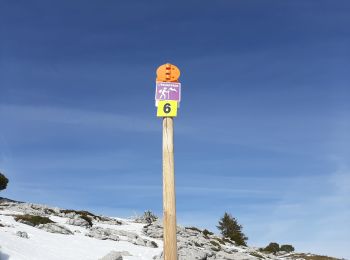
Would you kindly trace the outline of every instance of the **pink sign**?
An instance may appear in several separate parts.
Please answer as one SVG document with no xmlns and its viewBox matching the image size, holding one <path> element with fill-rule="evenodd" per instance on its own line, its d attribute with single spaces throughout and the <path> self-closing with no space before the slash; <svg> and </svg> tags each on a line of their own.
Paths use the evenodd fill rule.
<svg viewBox="0 0 350 260">
<path fill-rule="evenodd" d="M 157 101 L 160 100 L 172 100 L 180 102 L 181 100 L 181 83 L 175 82 L 158 82 L 160 83 L 156 83 L 156 89 L 155 98 Z"/>
</svg>

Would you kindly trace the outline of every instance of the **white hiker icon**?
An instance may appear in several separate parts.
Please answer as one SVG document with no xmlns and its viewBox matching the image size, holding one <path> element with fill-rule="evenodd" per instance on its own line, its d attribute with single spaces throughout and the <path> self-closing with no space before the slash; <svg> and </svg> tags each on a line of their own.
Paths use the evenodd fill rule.
<svg viewBox="0 0 350 260">
<path fill-rule="evenodd" d="M 159 92 L 161 95 L 160 94 L 160 99 L 167 100 L 165 99 L 170 99 L 170 92 L 177 92 L 177 90 L 171 87 L 168 90 L 168 87 L 163 87 L 163 88 L 159 90 Z"/>
</svg>

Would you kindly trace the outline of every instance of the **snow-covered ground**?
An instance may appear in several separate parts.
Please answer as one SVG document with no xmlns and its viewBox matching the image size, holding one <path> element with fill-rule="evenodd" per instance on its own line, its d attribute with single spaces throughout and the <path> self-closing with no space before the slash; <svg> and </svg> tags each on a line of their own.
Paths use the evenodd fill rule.
<svg viewBox="0 0 350 260">
<path fill-rule="evenodd" d="M 12 215 L 22 214 L 22 212 L 8 210 L 0 211 L 0 223 L 5 226 L 0 228 L 0 259 L 5 260 L 96 260 L 103 257 L 111 251 L 126 251 L 133 255 L 129 256 L 124 256 L 123 259 L 132 260 L 148 260 L 161 253 L 162 249 L 162 241 L 153 239 L 160 247 L 154 248 L 136 245 L 126 241 L 121 241 L 101 240 L 85 236 L 87 228 L 65 224 L 69 218 L 55 216 L 51 216 L 50 219 L 66 227 L 75 233 L 72 235 L 67 235 L 50 233 L 28 225 L 16 222 Z M 99 226 L 112 229 L 130 231 L 136 233 L 143 238 L 142 229 L 145 224 L 136 223 L 127 219 L 121 219 L 123 225 L 115 225 L 98 223 L 94 223 L 94 226 Z M 23 238 L 16 235 L 18 231 L 27 232 L 29 239 Z"/>
<path fill-rule="evenodd" d="M 65 210 L 36 204 L 15 202 L 7 199 L 0 198 L 0 260 L 113 260 L 117 259 L 130 260 L 163 260 L 161 255 L 163 247 L 162 237 L 163 231 L 161 221 L 149 220 L 149 215 L 136 221 L 131 219 L 112 218 L 103 216 L 98 216 L 85 211 Z M 231 240 L 224 240 L 214 234 L 209 234 L 194 227 L 177 227 L 178 260 L 294 260 L 311 259 L 336 260 L 335 258 L 319 258 L 318 255 L 280 252 L 276 255 L 262 252 L 257 248 L 252 247 L 238 246 Z M 48 218 L 55 223 L 41 224 L 35 222 L 36 226 L 31 226 L 27 219 L 23 218 L 15 220 L 15 218 L 22 215 L 39 216 Z M 110 252 L 120 253 L 120 257 L 104 258 Z"/>
</svg>

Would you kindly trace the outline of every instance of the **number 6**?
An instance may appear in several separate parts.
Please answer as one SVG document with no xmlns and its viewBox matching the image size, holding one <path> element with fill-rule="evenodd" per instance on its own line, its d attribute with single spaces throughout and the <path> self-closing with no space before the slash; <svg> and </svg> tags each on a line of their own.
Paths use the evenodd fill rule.
<svg viewBox="0 0 350 260">
<path fill-rule="evenodd" d="M 171 112 L 171 105 L 168 103 L 166 103 L 163 108 L 164 113 L 168 114 L 169 113 Z"/>
</svg>

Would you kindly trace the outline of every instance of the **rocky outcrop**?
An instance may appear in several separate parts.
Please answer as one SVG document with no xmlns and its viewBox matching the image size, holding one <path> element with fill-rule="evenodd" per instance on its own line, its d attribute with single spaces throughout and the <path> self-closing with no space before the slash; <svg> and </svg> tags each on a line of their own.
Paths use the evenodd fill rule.
<svg viewBox="0 0 350 260">
<path fill-rule="evenodd" d="M 144 246 L 154 248 L 158 248 L 158 246 L 156 242 L 146 239 L 142 238 L 138 236 L 134 239 L 127 240 L 127 241 L 132 243 L 136 245 Z"/>
<path fill-rule="evenodd" d="M 62 234 L 67 235 L 71 235 L 74 233 L 67 228 L 58 224 L 54 223 L 49 223 L 45 224 L 41 224 L 35 227 L 46 231 L 52 233 Z"/>
<path fill-rule="evenodd" d="M 214 235 L 203 232 L 196 228 L 189 228 L 177 227 L 177 238 L 178 256 L 178 260 L 232 260 L 230 259 L 244 260 L 257 259 L 257 257 L 251 255 L 242 247 L 235 246 L 233 241 L 226 240 L 226 242 L 219 237 Z M 146 235 L 155 238 L 162 238 L 163 228 L 161 222 L 157 221 L 149 225 L 144 226 L 143 231 Z M 153 258 L 156 260 L 162 260 L 164 255 L 160 255 Z"/>
<path fill-rule="evenodd" d="M 157 243 L 151 240 L 140 237 L 138 234 L 131 232 L 123 230 L 117 230 L 108 228 L 96 227 L 92 227 L 86 235 L 87 236 L 102 240 L 124 241 L 126 241 L 136 245 L 149 247 L 153 248 L 157 248 L 158 247 Z"/>
<path fill-rule="evenodd" d="M 86 236 L 102 240 L 108 240 L 119 241 L 120 239 L 116 230 L 108 228 L 96 227 L 92 227 L 86 235 Z"/>
<path fill-rule="evenodd" d="M 162 239 L 163 237 L 163 227 L 161 223 L 161 221 L 157 220 L 159 221 L 154 222 L 151 224 L 145 225 L 143 229 L 144 234 L 152 238 L 158 239 Z"/>
<path fill-rule="evenodd" d="M 82 218 L 78 216 L 74 216 L 74 218 L 71 218 L 67 220 L 66 224 L 77 226 L 85 227 L 86 228 L 90 227 L 90 226 L 89 222 Z"/>
<path fill-rule="evenodd" d="M 125 223 L 123 221 L 115 219 L 116 218 L 112 218 L 103 216 L 98 216 L 98 218 L 96 218 L 96 221 L 104 224 L 115 225 L 124 225 Z"/>
<path fill-rule="evenodd" d="M 58 208 L 46 207 L 48 206 L 29 203 L 16 202 L 9 200 L 2 200 L 4 201 L 0 202 L 0 206 L 4 207 L 5 206 L 7 210 L 11 210 L 15 211 L 20 212 L 23 214 L 33 215 L 38 216 L 43 216 L 41 217 L 56 215 L 58 214 L 59 210 Z"/>
</svg>

